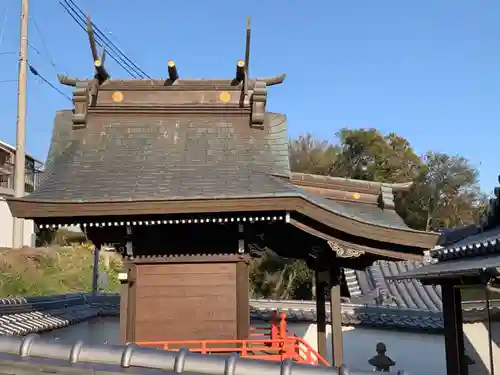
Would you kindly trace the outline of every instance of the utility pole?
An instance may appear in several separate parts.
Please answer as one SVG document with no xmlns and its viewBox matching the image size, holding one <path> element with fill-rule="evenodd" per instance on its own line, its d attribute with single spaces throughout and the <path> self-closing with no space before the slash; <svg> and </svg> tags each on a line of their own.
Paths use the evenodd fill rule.
<svg viewBox="0 0 500 375">
<path fill-rule="evenodd" d="M 26 131 L 27 95 L 27 68 L 28 46 L 28 0 L 21 0 L 20 35 L 20 42 L 18 80 L 17 115 L 16 134 L 16 147 L 14 177 L 14 192 L 16 198 L 24 197 L 25 191 L 25 153 Z M 24 220 L 19 218 L 14 218 L 13 233 L 13 248 L 21 248 L 24 243 Z"/>
</svg>

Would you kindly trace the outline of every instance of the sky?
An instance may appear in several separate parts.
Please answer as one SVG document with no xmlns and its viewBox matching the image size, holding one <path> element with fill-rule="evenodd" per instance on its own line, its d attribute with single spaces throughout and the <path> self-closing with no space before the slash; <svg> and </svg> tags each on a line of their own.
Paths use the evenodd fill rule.
<svg viewBox="0 0 500 375">
<path fill-rule="evenodd" d="M 421 0 L 417 1 L 379 0 L 321 0 L 316 1 L 280 0 L 257 1 L 195 0 L 170 1 L 162 0 L 125 1 L 111 0 L 74 0 L 92 19 L 97 26 L 142 69 L 152 77 L 167 77 L 167 60 L 175 59 L 180 75 L 187 78 L 224 78 L 233 76 L 236 61 L 244 56 L 246 16 L 252 16 L 252 40 L 250 70 L 251 76 L 267 76 L 288 73 L 284 84 L 269 89 L 268 109 L 287 114 L 290 137 L 309 132 L 318 138 L 333 141 L 340 128 L 376 128 L 383 132 L 395 132 L 408 139 L 419 155 L 428 150 L 465 156 L 480 170 L 481 186 L 488 194 L 497 185 L 500 168 L 496 164 L 500 112 L 500 4 L 497 0 Z M 86 35 L 56 0 L 30 0 L 29 62 L 47 80 L 71 97 L 71 89 L 57 84 L 56 71 L 78 77 L 89 77 L 93 74 L 92 60 Z M 20 0 L 1 0 L 0 6 L 0 46 L 0 139 L 15 144 Z M 27 152 L 45 161 L 56 110 L 72 107 L 68 99 L 30 73 L 28 86 Z M 106 66 L 113 77 L 128 77 L 127 73 L 108 57 Z"/>
</svg>

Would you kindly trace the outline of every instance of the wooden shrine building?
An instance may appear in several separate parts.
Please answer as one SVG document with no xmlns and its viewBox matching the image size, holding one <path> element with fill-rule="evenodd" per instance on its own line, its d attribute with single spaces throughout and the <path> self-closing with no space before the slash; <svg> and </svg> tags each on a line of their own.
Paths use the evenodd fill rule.
<svg viewBox="0 0 500 375">
<path fill-rule="evenodd" d="M 417 279 L 426 284 L 441 285 L 447 371 L 447 375 L 493 374 L 500 369 L 500 359 L 498 349 L 500 341 L 500 197 L 500 186 L 494 189 L 495 198 L 491 199 L 485 219 L 481 225 L 474 225 L 445 231 L 441 237 L 438 246 L 430 251 L 428 264 L 391 279 L 397 282 L 405 282 L 410 279 Z M 487 348 L 482 354 L 482 364 L 472 363 L 467 353 L 467 336 L 464 331 L 464 323 L 471 320 L 482 321 L 485 327 L 483 337 L 476 338 L 476 342 Z M 478 368 L 480 364 L 484 369 Z"/>
<path fill-rule="evenodd" d="M 325 285 L 329 285 L 334 365 L 342 364 L 342 342 L 340 304 L 342 267 L 362 268 L 379 259 L 421 260 L 423 252 L 436 244 L 438 234 L 408 229 L 394 209 L 393 193 L 408 190 L 411 184 L 384 184 L 294 173 L 290 171 L 286 118 L 283 114 L 267 112 L 267 91 L 285 80 L 284 74 L 267 78 L 251 78 L 248 71 L 250 30 L 248 26 L 245 59 L 236 62 L 233 74 L 224 79 L 183 79 L 174 62 L 168 62 L 166 79 L 111 79 L 104 66 L 104 55 L 98 56 L 94 45 L 91 23 L 87 22 L 96 73 L 92 79 L 76 79 L 60 76 L 61 83 L 74 86 L 74 109 L 57 113 L 53 141 L 43 181 L 33 194 L 7 201 L 14 216 L 33 219 L 40 230 L 78 224 L 97 247 L 105 243 L 113 243 L 125 253 L 127 270 L 122 297 L 121 322 L 122 340 L 127 342 L 170 340 L 243 339 L 249 336 L 248 261 L 264 246 L 283 256 L 306 259 L 317 274 L 318 347 L 321 355 L 326 357 L 325 310 Z"/>
</svg>

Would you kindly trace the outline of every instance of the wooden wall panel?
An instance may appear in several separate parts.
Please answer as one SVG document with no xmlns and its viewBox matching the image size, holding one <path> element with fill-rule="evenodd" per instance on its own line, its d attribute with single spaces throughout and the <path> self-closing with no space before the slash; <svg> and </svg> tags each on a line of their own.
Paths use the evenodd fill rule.
<svg viewBox="0 0 500 375">
<path fill-rule="evenodd" d="M 135 341 L 194 340 L 219 339 L 236 339 L 237 332 L 236 263 L 177 263 L 175 264 L 153 264 L 137 265 L 136 297 L 135 332 Z"/>
</svg>

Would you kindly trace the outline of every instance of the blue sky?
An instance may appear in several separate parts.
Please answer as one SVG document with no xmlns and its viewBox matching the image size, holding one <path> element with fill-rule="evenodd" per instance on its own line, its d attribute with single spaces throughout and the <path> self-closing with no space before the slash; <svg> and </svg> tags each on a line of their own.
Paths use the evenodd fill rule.
<svg viewBox="0 0 500 375">
<path fill-rule="evenodd" d="M 243 57 L 246 15 L 252 16 L 252 44 L 251 75 L 268 76 L 286 72 L 288 76 L 284 84 L 270 89 L 269 109 L 287 113 L 291 137 L 308 131 L 323 139 L 332 139 L 341 127 L 375 127 L 384 132 L 394 131 L 407 138 L 419 154 L 430 150 L 462 155 L 470 159 L 481 170 L 481 185 L 488 193 L 495 186 L 500 169 L 496 164 L 500 106 L 500 2 L 494 0 L 472 1 L 441 0 L 399 1 L 372 0 L 316 1 L 273 0 L 263 1 L 187 0 L 177 1 L 155 0 L 130 1 L 106 0 L 74 0 L 83 10 L 91 14 L 98 27 L 150 76 L 166 77 L 168 59 L 175 60 L 182 77 L 228 77 L 234 73 L 235 61 Z M 63 10 L 56 0 L 30 0 L 30 44 L 30 63 L 46 78 L 56 84 L 55 71 L 84 78 L 92 74 L 92 62 L 86 35 Z M 15 144 L 16 100 L 17 83 L 1 81 L 17 79 L 17 55 L 7 53 L 18 51 L 19 19 L 19 0 L 2 0 L 0 4 L 0 26 L 7 11 L 7 19 L 0 48 L 0 139 Z M 30 75 L 28 102 L 27 150 L 44 161 L 47 152 L 55 111 L 72 104 L 45 84 Z M 110 73 L 115 77 L 128 75 L 108 58 Z M 70 89 L 62 87 L 63 91 L 70 95 Z"/>
</svg>

